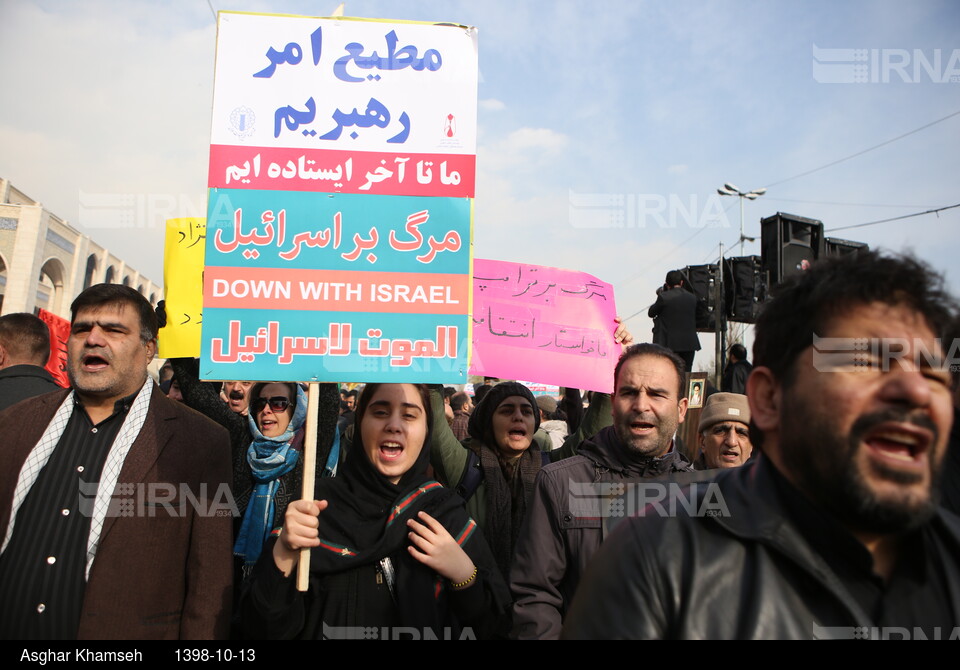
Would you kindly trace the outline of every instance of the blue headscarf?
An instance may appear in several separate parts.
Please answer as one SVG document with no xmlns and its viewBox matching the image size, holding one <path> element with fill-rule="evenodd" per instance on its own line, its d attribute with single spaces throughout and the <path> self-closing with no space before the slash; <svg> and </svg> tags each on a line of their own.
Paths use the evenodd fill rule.
<svg viewBox="0 0 960 670">
<path fill-rule="evenodd" d="M 256 562 L 272 530 L 275 508 L 274 497 L 279 485 L 279 478 L 294 469 L 301 453 L 293 445 L 295 435 L 304 425 L 308 404 L 306 394 L 297 384 L 296 405 L 293 417 L 282 435 L 274 437 L 265 437 L 257 426 L 252 411 L 248 416 L 249 426 L 253 439 L 247 451 L 247 459 L 254 481 L 254 486 L 234 548 L 234 554 L 243 558 L 245 567 L 252 567 Z"/>
</svg>

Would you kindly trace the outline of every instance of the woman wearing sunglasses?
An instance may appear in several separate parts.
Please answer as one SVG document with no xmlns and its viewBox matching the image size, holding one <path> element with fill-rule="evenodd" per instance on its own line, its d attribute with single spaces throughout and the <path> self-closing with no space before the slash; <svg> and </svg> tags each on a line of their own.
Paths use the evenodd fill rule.
<svg viewBox="0 0 960 670">
<path fill-rule="evenodd" d="M 234 547 L 234 554 L 244 560 L 243 575 L 247 575 L 258 559 L 265 542 L 274 529 L 280 527 L 288 502 L 299 497 L 302 484 L 302 448 L 307 405 L 307 399 L 301 388 L 293 383 L 260 383 L 254 385 L 250 393 L 250 404 L 247 419 L 252 439 L 241 455 L 247 464 L 241 471 L 247 474 L 245 486 L 239 487 L 237 503 L 242 511 L 242 520 Z"/>
<path fill-rule="evenodd" d="M 247 396 L 250 400 L 246 415 L 234 412 L 220 397 L 218 387 L 199 380 L 199 363 L 197 359 L 175 358 L 170 360 L 186 405 L 225 427 L 230 435 L 233 464 L 233 495 L 239 515 L 234 521 L 235 557 L 234 575 L 235 601 L 243 583 L 256 563 L 265 542 L 272 532 L 278 532 L 288 503 L 301 497 L 303 468 L 301 454 L 307 403 L 306 396 L 296 384 L 281 382 L 258 383 L 249 389 Z M 336 409 L 339 398 L 336 384 L 322 383 L 319 391 L 317 460 L 315 474 L 317 480 L 334 475 L 343 456 L 336 428 Z"/>
<path fill-rule="evenodd" d="M 358 400 L 353 449 L 337 477 L 318 480 L 314 501 L 293 500 L 287 508 L 283 529 L 272 548 L 263 550 L 239 605 L 244 633 L 255 638 L 307 639 L 361 637 L 375 630 L 377 637 L 456 639 L 491 636 L 504 624 L 503 614 L 510 598 L 487 546 L 473 520 L 465 512 L 463 500 L 428 477 L 430 424 L 429 395 L 425 386 L 409 384 L 367 384 Z M 295 589 L 295 574 L 301 548 L 311 547 L 309 590 L 304 594 Z"/>
<path fill-rule="evenodd" d="M 277 438 L 289 430 L 295 431 L 300 428 L 305 418 L 305 408 L 298 425 L 291 425 L 295 411 L 299 407 L 304 403 L 298 403 L 298 399 L 303 392 L 295 383 L 257 383 L 251 391 L 251 410 L 248 415 L 252 422 L 251 431 L 258 431 L 266 438 Z"/>
</svg>

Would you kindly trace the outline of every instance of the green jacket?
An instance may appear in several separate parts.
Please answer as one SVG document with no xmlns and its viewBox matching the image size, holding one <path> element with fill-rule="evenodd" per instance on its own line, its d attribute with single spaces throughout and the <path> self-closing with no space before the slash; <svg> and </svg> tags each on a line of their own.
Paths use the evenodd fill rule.
<svg viewBox="0 0 960 670">
<path fill-rule="evenodd" d="M 473 438 L 469 437 L 462 443 L 456 439 L 445 417 L 442 386 L 433 384 L 430 388 L 431 406 L 433 422 L 431 442 L 431 462 L 435 478 L 447 488 L 456 488 L 463 477 L 470 453 L 469 446 Z M 591 403 L 584 415 L 578 430 L 566 438 L 561 448 L 547 451 L 551 463 L 576 454 L 580 444 L 583 440 L 591 437 L 605 427 L 612 424 L 611 403 L 609 394 L 594 393 Z M 477 523 L 481 530 L 485 532 L 486 498 L 485 484 L 482 480 L 475 492 L 466 503 L 467 512 Z M 549 437 L 534 434 L 534 443 L 539 450 L 550 450 Z"/>
</svg>

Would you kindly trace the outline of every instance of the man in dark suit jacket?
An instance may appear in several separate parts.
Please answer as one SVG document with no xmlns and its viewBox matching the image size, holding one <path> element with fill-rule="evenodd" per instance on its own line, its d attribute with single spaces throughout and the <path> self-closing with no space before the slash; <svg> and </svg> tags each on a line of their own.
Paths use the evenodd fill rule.
<svg viewBox="0 0 960 670">
<path fill-rule="evenodd" d="M 0 557 L 0 599 L 4 604 L 0 637 L 22 639 L 167 639 L 226 638 L 229 626 L 232 581 L 230 459 L 227 431 L 201 415 L 162 396 L 145 370 L 156 350 L 156 318 L 149 303 L 133 289 L 118 285 L 98 285 L 84 291 L 72 304 L 72 331 L 68 345 L 68 370 L 73 388 L 19 403 L 0 414 L 4 447 L 0 452 L 0 532 L 4 533 Z"/>
<path fill-rule="evenodd" d="M 691 371 L 695 354 L 701 347 L 696 328 L 696 320 L 697 300 L 695 295 L 683 288 L 683 274 L 676 269 L 667 273 L 664 290 L 660 292 L 656 301 L 648 310 L 648 316 L 655 319 L 654 334 L 654 343 L 667 347 L 676 353 L 684 360 L 686 372 Z"/>
</svg>

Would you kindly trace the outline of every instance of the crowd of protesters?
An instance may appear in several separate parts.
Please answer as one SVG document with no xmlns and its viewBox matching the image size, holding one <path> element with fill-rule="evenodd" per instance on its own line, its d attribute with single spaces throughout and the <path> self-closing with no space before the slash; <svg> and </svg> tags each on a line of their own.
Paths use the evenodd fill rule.
<svg viewBox="0 0 960 670">
<path fill-rule="evenodd" d="M 333 639 L 396 635 L 446 639 L 527 638 L 841 638 L 854 628 L 960 638 L 960 431 L 954 420 L 959 397 L 953 340 L 960 332 L 960 310 L 939 276 L 913 258 L 867 252 L 822 262 L 783 283 L 757 320 L 752 364 L 742 343 L 731 346 L 719 389 L 699 385 L 693 399 L 689 373 L 697 345 L 669 324 L 694 322 L 671 311 L 695 309 L 672 274 L 650 313 L 658 318 L 656 343 L 638 343 L 617 318 L 610 339 L 624 346 L 609 394 L 569 388 L 540 396 L 520 382 L 486 378 L 467 389 L 406 383 L 321 385 L 312 417 L 304 385 L 288 382 L 202 382 L 196 359 L 172 359 L 162 366 L 158 384 L 147 373 L 162 319 L 137 292 L 119 285 L 97 285 L 74 301 L 67 365 L 71 389 L 58 389 L 44 370 L 45 326 L 31 315 L 0 316 L 0 432 L 6 436 L 0 455 L 0 597 L 5 602 L 0 634 L 5 639 L 165 638 Z M 314 494 L 303 499 L 305 428 L 315 418 L 317 429 Z M 305 591 L 295 585 L 304 549 L 310 549 Z M 824 351 L 821 338 L 861 344 Z"/>
</svg>

